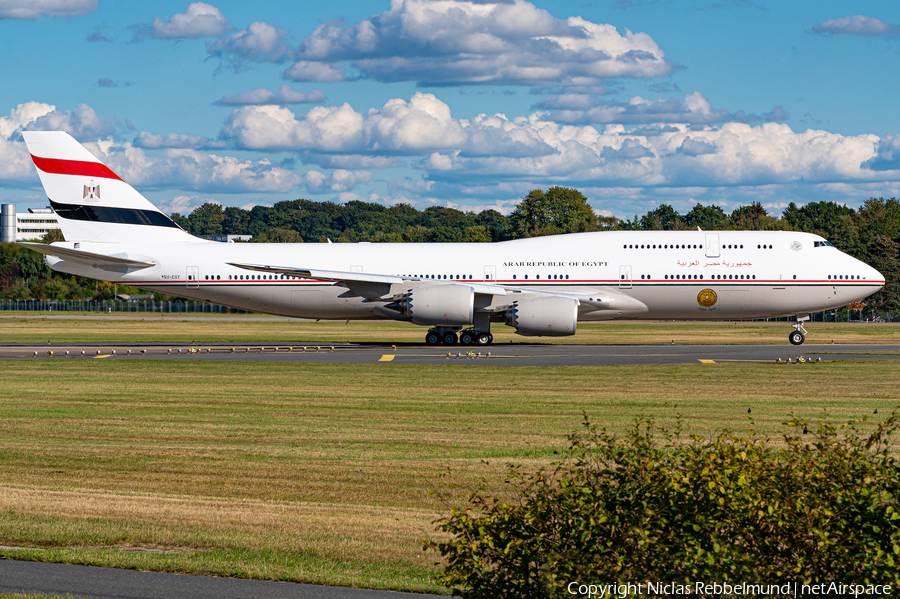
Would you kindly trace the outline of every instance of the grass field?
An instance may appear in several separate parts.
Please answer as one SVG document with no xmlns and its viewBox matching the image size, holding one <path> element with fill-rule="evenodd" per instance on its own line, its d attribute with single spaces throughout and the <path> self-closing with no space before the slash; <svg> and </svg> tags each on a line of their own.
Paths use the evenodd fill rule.
<svg viewBox="0 0 900 599">
<path fill-rule="evenodd" d="M 504 468 L 512 463 L 533 467 L 551 462 L 586 413 L 593 422 L 621 432 L 638 413 L 667 423 L 680 413 L 690 431 L 705 437 L 726 427 L 746 431 L 752 424 L 773 436 L 792 414 L 813 419 L 826 412 L 835 420 L 868 417 L 867 427 L 897 406 L 900 369 L 894 362 L 827 362 L 811 365 L 742 364 L 529 368 L 467 366 L 351 365 L 120 361 L 22 361 L 5 361 L 0 376 L 0 536 L 0 557 L 445 593 L 432 582 L 436 556 L 422 553 L 421 541 L 434 533 L 432 522 L 478 487 L 504 494 Z"/>
<path fill-rule="evenodd" d="M 90 317 L 29 314 L 15 315 L 4 314 L 0 321 L 0 343 L 92 343 L 107 342 L 136 344 L 155 342 L 258 342 L 287 344 L 364 342 L 422 343 L 427 328 L 406 323 L 358 321 L 346 322 L 289 320 L 278 317 L 164 314 L 94 316 Z M 517 336 L 512 328 L 502 325 L 491 327 L 497 343 L 653 344 L 667 343 L 700 344 L 786 344 L 791 325 L 785 322 L 610 322 L 579 324 L 577 335 L 569 337 L 533 338 Z M 808 323 L 807 343 L 852 344 L 858 343 L 900 344 L 900 323 Z"/>
</svg>

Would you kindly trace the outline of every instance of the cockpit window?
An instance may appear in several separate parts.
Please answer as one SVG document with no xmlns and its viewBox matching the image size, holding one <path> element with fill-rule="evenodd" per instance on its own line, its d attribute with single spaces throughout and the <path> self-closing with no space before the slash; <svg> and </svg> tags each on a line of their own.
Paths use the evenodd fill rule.
<svg viewBox="0 0 900 599">
<path fill-rule="evenodd" d="M 815 241 L 814 243 L 814 247 L 823 247 L 827 246 L 830 247 L 834 247 L 833 244 L 827 241 Z"/>
</svg>

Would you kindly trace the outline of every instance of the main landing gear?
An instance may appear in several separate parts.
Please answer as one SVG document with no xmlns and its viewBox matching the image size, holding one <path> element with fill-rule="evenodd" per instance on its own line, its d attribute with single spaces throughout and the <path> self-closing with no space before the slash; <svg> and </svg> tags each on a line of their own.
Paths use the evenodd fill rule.
<svg viewBox="0 0 900 599">
<path fill-rule="evenodd" d="M 472 329 L 469 329 L 461 331 L 459 338 L 461 344 L 466 345 L 476 345 L 483 346 L 491 344 L 493 340 L 493 336 L 489 332 L 479 331 Z"/>
<path fill-rule="evenodd" d="M 795 330 L 789 334 L 789 340 L 792 345 L 801 345 L 805 340 L 806 330 L 803 326 L 803 322 L 808 321 L 810 317 L 808 314 L 803 316 L 797 316 L 796 322 L 791 325 Z"/>
<path fill-rule="evenodd" d="M 451 329 L 450 330 L 430 329 L 426 335 L 425 342 L 429 345 L 438 345 L 440 344 L 453 345 L 457 343 L 457 336 L 455 331 Z"/>
<path fill-rule="evenodd" d="M 457 336 L 457 330 L 438 327 L 428 331 L 425 340 L 426 344 L 432 346 L 441 344 L 448 345 L 453 345 L 458 342 L 463 345 L 476 345 L 483 346 L 491 344 L 493 340 L 493 336 L 488 332 L 471 329 L 461 330 Z"/>
</svg>

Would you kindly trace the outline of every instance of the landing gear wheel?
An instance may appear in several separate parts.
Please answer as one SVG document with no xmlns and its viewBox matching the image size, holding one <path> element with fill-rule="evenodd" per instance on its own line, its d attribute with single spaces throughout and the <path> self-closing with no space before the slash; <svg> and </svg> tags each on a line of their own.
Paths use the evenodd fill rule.
<svg viewBox="0 0 900 599">
<path fill-rule="evenodd" d="M 475 343 L 477 338 L 473 331 L 466 330 L 460 333 L 459 340 L 460 344 L 465 345 L 471 345 Z"/>
<path fill-rule="evenodd" d="M 795 331 L 791 332 L 789 336 L 789 340 L 792 345 L 800 345 L 804 343 L 805 337 L 803 333 L 795 330 Z"/>
<path fill-rule="evenodd" d="M 476 338 L 475 342 L 480 346 L 485 346 L 490 344 L 491 340 L 491 335 L 488 333 L 479 333 Z"/>
<path fill-rule="evenodd" d="M 457 343 L 457 336 L 453 331 L 444 333 L 442 340 L 445 345 L 453 345 Z"/>
<path fill-rule="evenodd" d="M 425 341 L 427 345 L 433 345 L 431 346 L 437 345 L 441 343 L 441 336 L 435 331 L 429 331 L 426 335 Z"/>
</svg>

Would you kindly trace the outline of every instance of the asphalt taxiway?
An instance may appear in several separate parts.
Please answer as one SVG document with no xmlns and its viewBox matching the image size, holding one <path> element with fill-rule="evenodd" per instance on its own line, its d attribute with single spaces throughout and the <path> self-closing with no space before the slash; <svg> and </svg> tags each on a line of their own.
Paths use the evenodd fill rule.
<svg viewBox="0 0 900 599">
<path fill-rule="evenodd" d="M 802 346 L 780 345 L 563 345 L 541 344 L 500 344 L 482 347 L 368 344 L 327 344 L 311 345 L 211 344 L 196 343 L 190 344 L 97 345 L 65 344 L 31 345 L 0 345 L 0 359 L 41 359 L 170 360 L 288 363 L 363 364 L 415 364 L 419 365 L 458 364 L 505 366 L 591 366 L 647 364 L 710 364 L 730 362 L 794 362 L 842 360 L 900 360 L 900 345 L 874 345 L 806 344 Z"/>
<path fill-rule="evenodd" d="M 0 593 L 35 594 L 72 597 L 87 597 L 95 599 L 243 599 L 250 597 L 257 599 L 419 599 L 439 596 L 386 591 L 240 579 L 160 573 L 49 563 L 0 560 Z"/>
</svg>

